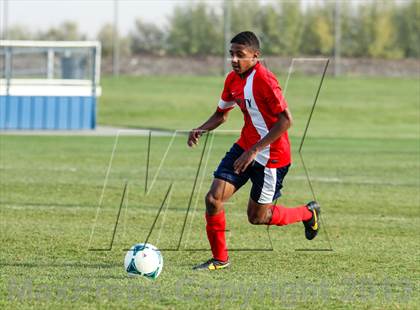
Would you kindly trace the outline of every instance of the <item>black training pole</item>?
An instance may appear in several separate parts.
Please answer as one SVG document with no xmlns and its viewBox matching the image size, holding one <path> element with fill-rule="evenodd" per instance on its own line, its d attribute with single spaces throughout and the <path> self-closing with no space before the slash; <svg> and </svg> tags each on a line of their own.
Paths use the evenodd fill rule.
<svg viewBox="0 0 420 310">
<path fill-rule="evenodd" d="M 322 87 L 323 83 L 329 63 L 329 59 L 327 59 L 324 67 L 323 72 L 312 106 L 305 128 L 300 144 L 298 152 L 307 180 L 309 186 L 313 197 L 313 200 L 317 201 L 314 189 L 309 175 L 308 170 L 305 164 L 302 152 L 303 147 L 310 123 L 316 106 L 320 91 Z M 329 245 L 329 249 L 295 249 L 295 251 L 333 251 L 328 233 L 326 228 L 326 224 L 320 215 L 320 220 L 322 224 Z"/>
</svg>

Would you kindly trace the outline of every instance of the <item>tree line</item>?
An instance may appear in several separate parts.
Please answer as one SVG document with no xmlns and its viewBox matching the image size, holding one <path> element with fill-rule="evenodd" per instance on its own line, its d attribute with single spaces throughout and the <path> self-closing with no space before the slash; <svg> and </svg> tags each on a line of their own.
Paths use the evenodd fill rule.
<svg viewBox="0 0 420 310">
<path fill-rule="evenodd" d="M 230 6 L 230 33 L 234 34 L 244 30 L 252 30 L 259 36 L 264 54 L 288 56 L 305 55 L 332 55 L 335 47 L 335 26 L 336 18 L 334 2 L 324 1 L 312 6 L 303 7 L 299 1 L 281 1 L 262 4 L 258 1 L 231 1 Z M 341 1 L 340 18 L 340 52 L 343 57 L 374 57 L 395 59 L 420 56 L 419 36 L 420 32 L 420 0 L 407 0 L 402 2 L 384 1 L 366 1 L 355 5 L 345 1 Z M 144 54 L 190 56 L 224 55 L 224 13 L 222 9 L 201 1 L 176 7 L 169 18 L 166 26 L 160 26 L 137 19 L 131 31 L 125 36 L 117 36 L 121 55 Z M 83 40 L 88 37 L 79 31 L 77 24 L 73 22 L 65 22 L 60 25 L 42 32 L 33 33 L 21 26 L 10 27 L 8 35 L 9 39 L 72 40 Z M 104 56 L 112 55 L 114 33 L 112 24 L 106 24 L 99 31 L 96 38 L 101 41 Z"/>
</svg>

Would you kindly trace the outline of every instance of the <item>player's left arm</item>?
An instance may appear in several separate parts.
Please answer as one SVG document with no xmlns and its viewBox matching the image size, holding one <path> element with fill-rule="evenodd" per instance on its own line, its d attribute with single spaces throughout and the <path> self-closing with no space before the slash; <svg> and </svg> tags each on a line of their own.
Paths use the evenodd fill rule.
<svg viewBox="0 0 420 310">
<path fill-rule="evenodd" d="M 287 107 L 284 111 L 279 114 L 277 122 L 276 122 L 270 130 L 265 137 L 255 144 L 251 149 L 252 152 L 256 152 L 257 153 L 270 144 L 276 140 L 285 132 L 291 127 L 292 123 L 292 117 L 290 112 L 288 108 Z"/>
<path fill-rule="evenodd" d="M 235 161 L 234 166 L 235 172 L 239 174 L 241 172 L 245 171 L 249 164 L 254 160 L 258 153 L 260 151 L 270 144 L 277 140 L 280 136 L 290 128 L 292 124 L 292 116 L 288 108 L 287 108 L 279 114 L 276 122 L 266 135 L 252 147 L 246 151 Z"/>
</svg>

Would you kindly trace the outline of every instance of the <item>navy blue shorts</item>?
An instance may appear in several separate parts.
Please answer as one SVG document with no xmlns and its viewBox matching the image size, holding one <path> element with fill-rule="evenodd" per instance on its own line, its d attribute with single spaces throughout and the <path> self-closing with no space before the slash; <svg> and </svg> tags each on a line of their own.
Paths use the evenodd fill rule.
<svg viewBox="0 0 420 310">
<path fill-rule="evenodd" d="M 234 185 L 237 190 L 243 186 L 250 178 L 251 179 L 252 185 L 250 196 L 255 202 L 262 204 L 272 203 L 275 200 L 281 196 L 281 191 L 283 180 L 287 173 L 290 165 L 279 168 L 268 168 L 255 161 L 250 164 L 245 171 L 239 174 L 234 172 L 233 164 L 241 155 L 244 151 L 240 146 L 235 143 L 227 153 L 220 163 L 218 167 L 214 173 L 214 177 L 220 179 L 224 180 Z"/>
</svg>

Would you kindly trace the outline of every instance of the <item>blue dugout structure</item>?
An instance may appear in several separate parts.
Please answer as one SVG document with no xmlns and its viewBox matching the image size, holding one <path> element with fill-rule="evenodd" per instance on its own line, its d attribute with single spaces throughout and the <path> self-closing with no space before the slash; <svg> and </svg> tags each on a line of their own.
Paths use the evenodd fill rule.
<svg viewBox="0 0 420 310">
<path fill-rule="evenodd" d="M 100 42 L 85 42 L 15 41 L 0 41 L 1 66 L 3 74 L 0 83 L 0 130 L 36 130 L 69 130 L 92 129 L 96 127 L 97 100 L 101 93 L 101 89 L 99 85 L 100 71 Z"/>
</svg>

